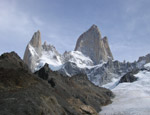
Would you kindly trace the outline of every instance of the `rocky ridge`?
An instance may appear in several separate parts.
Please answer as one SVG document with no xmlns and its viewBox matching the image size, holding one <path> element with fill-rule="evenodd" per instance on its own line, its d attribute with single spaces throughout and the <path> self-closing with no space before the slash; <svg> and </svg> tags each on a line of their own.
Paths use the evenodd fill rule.
<svg viewBox="0 0 150 115">
<path fill-rule="evenodd" d="M 27 66 L 14 51 L 10 53 L 6 53 L 0 56 L 0 111 L 1 115 L 83 115 L 87 114 L 92 115 L 97 115 L 100 110 L 101 110 L 101 106 L 111 103 L 110 99 L 114 96 L 111 91 L 107 89 L 98 87 L 93 84 L 89 81 L 85 75 L 79 75 L 71 77 L 63 77 L 60 73 L 51 71 L 47 64 L 34 74 L 30 72 Z"/>
<path fill-rule="evenodd" d="M 150 56 L 149 54 L 147 55 L 142 57 L 142 60 L 141 57 L 136 61 L 131 63 L 129 62 L 120 62 L 116 60 L 117 61 L 109 60 L 109 61 L 102 64 L 96 65 L 96 66 L 81 68 L 78 67 L 76 63 L 70 63 L 72 62 L 65 63 L 59 71 L 61 73 L 64 75 L 68 75 L 72 76 L 77 74 L 82 73 L 87 75 L 90 81 L 91 81 L 96 85 L 101 86 L 112 81 L 114 78 L 116 79 L 120 78 L 126 74 L 127 73 L 131 71 L 136 70 L 143 68 L 145 64 L 150 62 Z"/>
</svg>

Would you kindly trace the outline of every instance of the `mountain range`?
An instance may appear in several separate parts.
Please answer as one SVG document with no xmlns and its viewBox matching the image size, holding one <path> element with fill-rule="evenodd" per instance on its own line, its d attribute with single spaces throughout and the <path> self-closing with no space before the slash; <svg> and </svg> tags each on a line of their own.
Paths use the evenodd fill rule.
<svg viewBox="0 0 150 115">
<path fill-rule="evenodd" d="M 28 66 L 32 72 L 34 72 L 38 70 L 45 65 L 45 63 L 49 64 L 49 66 L 53 71 L 57 71 L 64 75 L 65 76 L 71 76 L 79 74 L 85 74 L 89 77 L 87 78 L 96 85 L 100 86 L 107 83 L 111 82 L 114 78 L 118 78 L 122 76 L 133 69 L 142 68 L 145 64 L 150 62 L 150 54 L 147 55 L 139 58 L 137 61 L 130 63 L 132 62 L 121 62 L 114 59 L 111 50 L 109 46 L 108 39 L 106 36 L 102 38 L 100 31 L 96 25 L 92 25 L 87 31 L 80 35 L 77 41 L 74 51 L 67 51 L 62 54 L 62 55 L 58 52 L 54 46 L 46 43 L 42 44 L 40 31 L 35 32 L 32 38 L 28 44 L 25 51 L 23 60 Z"/>
<path fill-rule="evenodd" d="M 62 54 L 59 53 L 54 46 L 45 42 L 43 44 L 41 37 L 41 33 L 39 30 L 35 32 L 26 47 L 23 59 L 23 61 L 15 52 L 5 53 L 0 56 L 0 114 L 3 115 L 99 115 L 149 115 L 150 111 L 150 105 L 149 107 L 150 99 L 150 84 L 149 86 L 150 78 L 150 54 L 140 57 L 137 61 L 131 62 L 121 62 L 114 59 L 113 55 L 109 46 L 108 39 L 106 36 L 102 38 L 100 31 L 96 25 L 92 25 L 89 29 L 79 36 L 77 40 L 76 45 L 73 51 L 66 51 Z"/>
</svg>

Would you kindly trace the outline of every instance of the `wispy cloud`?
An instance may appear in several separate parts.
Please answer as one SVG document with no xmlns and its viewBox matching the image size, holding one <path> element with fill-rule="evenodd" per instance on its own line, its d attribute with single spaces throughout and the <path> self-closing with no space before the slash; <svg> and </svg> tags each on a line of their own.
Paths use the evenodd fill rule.
<svg viewBox="0 0 150 115">
<path fill-rule="evenodd" d="M 40 26 L 42 26 L 44 24 L 43 21 L 42 21 L 37 17 L 32 16 L 32 17 L 24 12 L 20 11 L 21 10 L 17 8 L 17 2 L 14 0 L 4 0 L 0 1 L 0 17 L 1 15 L 0 22 L 0 30 L 4 32 L 9 32 L 9 31 L 13 32 L 17 32 L 18 33 L 23 34 L 27 32 L 28 31 L 26 30 L 31 31 L 33 27 Z"/>
<path fill-rule="evenodd" d="M 8 51 L 14 50 L 20 54 L 22 56 L 23 56 L 23 52 L 29 39 L 30 39 L 34 31 L 35 31 L 40 28 L 44 24 L 42 20 L 35 16 L 31 16 L 25 12 L 23 12 L 19 9 L 17 5 L 18 5 L 16 0 L 1 0 L 0 3 L 0 34 L 1 44 L 0 42 L 1 49 L 0 53 L 2 53 Z"/>
</svg>

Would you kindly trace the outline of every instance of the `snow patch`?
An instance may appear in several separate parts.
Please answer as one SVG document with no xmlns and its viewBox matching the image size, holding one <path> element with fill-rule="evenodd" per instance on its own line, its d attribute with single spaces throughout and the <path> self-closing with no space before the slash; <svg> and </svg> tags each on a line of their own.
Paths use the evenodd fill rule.
<svg viewBox="0 0 150 115">
<path fill-rule="evenodd" d="M 37 57 L 38 55 L 34 48 L 29 44 L 28 43 L 29 50 L 33 57 L 34 56 L 36 55 Z"/>
<path fill-rule="evenodd" d="M 63 56 L 65 57 L 63 58 L 67 59 L 67 62 L 71 62 L 76 64 L 79 68 L 84 68 L 89 67 L 93 65 L 93 61 L 88 57 L 87 57 L 80 52 L 78 51 L 73 51 L 69 52 Z"/>
<path fill-rule="evenodd" d="M 150 63 L 148 63 L 143 66 L 148 70 L 150 70 Z"/>
</svg>

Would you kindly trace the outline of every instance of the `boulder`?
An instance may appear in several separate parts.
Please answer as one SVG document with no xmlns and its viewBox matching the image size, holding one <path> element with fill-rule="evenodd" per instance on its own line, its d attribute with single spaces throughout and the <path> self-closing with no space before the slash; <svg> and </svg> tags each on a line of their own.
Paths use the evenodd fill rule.
<svg viewBox="0 0 150 115">
<path fill-rule="evenodd" d="M 128 82 L 132 82 L 137 81 L 138 78 L 133 75 L 136 74 L 139 72 L 139 69 L 135 69 L 137 70 L 132 70 L 132 71 L 127 73 L 122 77 L 121 78 L 119 82 L 119 83 Z"/>
</svg>

